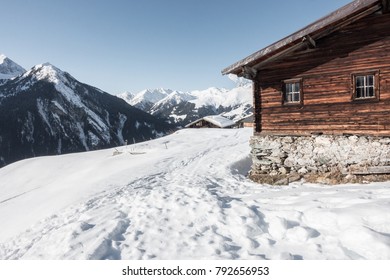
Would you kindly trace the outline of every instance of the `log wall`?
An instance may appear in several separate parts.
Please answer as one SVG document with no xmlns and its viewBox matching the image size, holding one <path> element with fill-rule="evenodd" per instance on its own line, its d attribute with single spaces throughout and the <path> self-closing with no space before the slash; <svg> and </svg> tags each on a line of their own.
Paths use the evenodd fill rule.
<svg viewBox="0 0 390 280">
<path fill-rule="evenodd" d="M 266 65 L 258 71 L 257 81 L 254 83 L 255 95 L 254 99 L 257 125 L 254 131 L 258 134 L 280 134 L 285 135 L 328 134 L 390 135 L 390 14 L 374 14 L 358 21 L 316 41 L 316 49 L 306 48 L 299 50 L 285 58 L 278 60 Z M 354 101 L 352 97 L 354 88 L 352 79 L 354 73 L 373 72 L 379 73 L 379 98 L 374 100 Z M 303 105 L 283 105 L 282 96 L 283 81 L 296 78 L 302 79 L 303 89 Z"/>
</svg>

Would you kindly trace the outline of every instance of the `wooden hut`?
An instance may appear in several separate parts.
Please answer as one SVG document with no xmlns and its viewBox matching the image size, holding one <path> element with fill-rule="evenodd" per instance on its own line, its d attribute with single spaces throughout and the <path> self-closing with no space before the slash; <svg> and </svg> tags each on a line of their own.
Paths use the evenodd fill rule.
<svg viewBox="0 0 390 280">
<path fill-rule="evenodd" d="M 222 116 L 218 115 L 214 115 L 210 116 L 207 116 L 199 119 L 185 126 L 187 128 L 232 128 L 236 126 L 235 122 Z"/>
<path fill-rule="evenodd" d="M 300 169 L 302 174 L 315 173 L 338 172 L 342 174 L 353 174 L 353 170 L 362 166 L 385 166 L 390 164 L 390 158 L 388 142 L 390 134 L 390 25 L 389 0 L 356 0 L 283 39 L 237 62 L 223 70 L 222 74 L 234 74 L 253 80 L 254 116 L 255 120 L 254 135 L 251 142 L 254 156 L 253 176 L 270 174 L 273 170 L 274 175 L 296 173 Z M 307 151 L 312 160 L 297 160 L 292 154 L 302 147 L 302 143 L 315 147 L 322 142 L 321 153 Z M 336 149 L 337 145 L 343 145 L 349 151 L 343 151 L 349 155 L 340 155 L 337 163 L 328 158 L 342 152 Z M 278 142 L 279 151 L 265 152 L 268 142 Z M 375 151 L 373 156 L 367 145 L 377 145 L 383 152 Z M 352 160 L 347 159 L 355 154 L 360 155 Z M 284 147 L 285 137 L 290 144 Z M 383 137 L 377 142 L 373 137 Z M 293 145 L 294 149 L 287 147 Z"/>
<path fill-rule="evenodd" d="M 251 115 L 248 115 L 236 121 L 237 127 L 243 128 L 244 127 L 253 127 L 254 122 L 254 118 L 253 114 L 249 114 Z"/>
</svg>

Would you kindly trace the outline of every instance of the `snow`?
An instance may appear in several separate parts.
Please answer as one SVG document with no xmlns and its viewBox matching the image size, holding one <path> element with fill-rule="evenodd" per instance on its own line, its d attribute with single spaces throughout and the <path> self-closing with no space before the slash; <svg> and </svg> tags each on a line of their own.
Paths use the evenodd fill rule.
<svg viewBox="0 0 390 280">
<path fill-rule="evenodd" d="M 82 102 L 79 96 L 74 91 L 70 86 L 70 83 L 66 77 L 65 72 L 62 71 L 49 63 L 41 64 L 35 66 L 23 75 L 23 79 L 32 76 L 37 80 L 46 80 L 53 83 L 58 91 L 61 92 L 64 97 L 71 103 L 80 108 L 86 107 Z"/>
<path fill-rule="evenodd" d="M 160 88 L 156 89 L 147 89 L 140 92 L 136 94 L 132 97 L 130 101 L 129 102 L 127 97 L 127 100 L 125 97 L 125 101 L 129 103 L 130 105 L 135 106 L 138 104 L 142 107 L 145 106 L 142 104 L 146 103 L 150 103 L 154 104 L 161 100 L 167 96 L 172 93 L 172 90 Z M 117 97 L 123 98 L 125 94 L 122 94 Z"/>
<path fill-rule="evenodd" d="M 150 111 L 152 113 L 158 109 L 159 107 L 164 105 L 165 104 L 172 104 L 176 105 L 180 103 L 181 102 L 190 101 L 194 99 L 195 99 L 195 97 L 189 93 L 178 91 L 172 91 L 171 93 L 167 95 L 163 98 L 155 102 L 153 102 L 154 104 Z"/>
<path fill-rule="evenodd" d="M 59 109 L 61 110 L 63 114 L 67 114 L 67 111 L 63 108 L 64 107 L 55 100 L 50 101 Z"/>
<path fill-rule="evenodd" d="M 208 116 L 201 118 L 204 120 L 217 126 L 221 128 L 225 128 L 230 126 L 234 126 L 235 124 L 235 122 L 222 116 L 218 115 L 210 115 L 212 116 Z M 187 125 L 186 127 L 188 127 L 199 121 L 200 120 L 197 120 Z"/>
<path fill-rule="evenodd" d="M 83 124 L 79 122 L 77 122 L 76 125 L 76 127 L 79 133 L 79 139 L 80 141 L 83 145 L 86 151 L 89 151 L 89 148 L 87 144 L 87 141 L 83 126 Z"/>
<path fill-rule="evenodd" d="M 213 115 L 215 116 L 208 116 L 204 117 L 205 120 L 217 125 L 223 128 L 235 125 L 235 122 L 224 117 L 217 115 Z"/>
<path fill-rule="evenodd" d="M 195 106 L 195 110 L 205 107 L 212 107 L 218 109 L 222 107 L 227 109 L 229 113 L 225 113 L 224 116 L 235 119 L 238 119 L 243 117 L 251 112 L 252 104 L 252 84 L 246 80 L 241 78 L 233 79 L 237 86 L 232 89 L 228 89 L 212 87 L 204 90 L 196 90 L 188 92 L 184 92 L 175 90 L 161 88 L 153 90 L 149 89 L 141 91 L 135 95 L 127 92 L 117 95 L 118 97 L 123 99 L 129 104 L 152 114 L 158 113 L 161 109 L 182 103 L 187 102 L 193 103 Z M 174 112 L 169 116 L 177 120 L 174 113 Z"/>
<path fill-rule="evenodd" d="M 180 115 L 172 114 L 169 116 L 174 119 L 176 122 L 184 120 L 187 116 L 187 114 Z"/>
<path fill-rule="evenodd" d="M 76 93 L 71 81 L 67 77 L 68 74 L 49 63 L 43 63 L 35 66 L 30 70 L 23 75 L 23 77 L 28 77 L 33 76 L 35 80 L 46 80 L 52 83 L 54 83 L 55 87 L 70 103 L 79 108 L 83 108 L 88 116 L 88 121 L 98 132 L 99 130 L 101 136 L 106 143 L 109 143 L 111 139 L 110 134 L 109 128 L 99 116 L 85 105 L 81 99 L 79 94 Z M 80 136 L 80 140 L 86 145 L 86 140 L 83 132 Z M 96 142 L 98 138 L 96 136 L 92 142 Z M 59 108 L 66 112 L 61 106 L 56 106 Z M 44 114 L 40 114 L 44 117 Z"/>
<path fill-rule="evenodd" d="M 133 99 L 135 95 L 132 93 L 128 91 L 125 91 L 125 92 L 118 94 L 117 97 L 122 99 L 126 101 L 128 103 L 130 103 L 132 99 Z"/>
<path fill-rule="evenodd" d="M 120 143 L 124 144 L 125 142 L 124 138 L 123 137 L 123 129 L 125 124 L 127 120 L 127 116 L 120 113 L 119 114 L 119 122 L 117 130 L 117 135 L 120 142 Z"/>
<path fill-rule="evenodd" d="M 100 139 L 93 133 L 90 131 L 88 131 L 88 138 L 92 146 L 95 147 L 100 143 Z"/>
<path fill-rule="evenodd" d="M 45 123 L 50 130 L 50 135 L 53 136 L 55 135 L 55 132 L 54 132 L 49 120 L 48 116 L 46 112 L 48 111 L 45 102 L 39 98 L 37 100 L 37 107 L 38 111 L 42 118 Z"/>
<path fill-rule="evenodd" d="M 3 54 L 0 54 L 0 64 L 4 63 L 4 61 L 7 57 Z"/>
<path fill-rule="evenodd" d="M 13 61 L 3 54 L 0 54 L 0 80 L 3 79 L 12 79 L 24 73 L 25 69 Z"/>
<path fill-rule="evenodd" d="M 251 165 L 248 142 L 253 129 L 186 129 L 162 138 L 137 144 L 98 151 L 30 159 L 12 164 L 0 169 L 0 225 L 0 259 L 390 259 L 390 186 L 388 182 L 380 183 L 327 186 L 297 182 L 287 186 L 275 187 L 256 184 L 244 177 Z M 119 155 L 113 156 L 114 151 L 120 151 Z"/>
</svg>

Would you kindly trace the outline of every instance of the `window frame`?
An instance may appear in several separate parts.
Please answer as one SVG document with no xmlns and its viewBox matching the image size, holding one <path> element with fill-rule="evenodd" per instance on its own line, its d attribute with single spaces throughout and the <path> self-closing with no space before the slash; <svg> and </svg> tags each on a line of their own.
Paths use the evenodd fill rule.
<svg viewBox="0 0 390 280">
<path fill-rule="evenodd" d="M 283 80 L 282 85 L 282 105 L 285 106 L 302 106 L 303 104 L 303 79 L 301 78 L 297 78 L 293 79 Z M 299 85 L 299 101 L 287 101 L 287 85 L 290 84 L 296 84 L 298 83 Z"/>
<path fill-rule="evenodd" d="M 352 73 L 351 76 L 351 100 L 358 103 L 360 102 L 364 102 L 379 101 L 380 99 L 380 81 L 379 70 L 372 70 L 368 71 Z M 366 80 L 368 76 L 373 76 L 373 84 L 374 96 L 364 97 L 357 97 L 357 78 L 360 77 L 365 77 L 365 81 Z M 367 88 L 370 86 L 365 86 L 362 88 Z"/>
</svg>

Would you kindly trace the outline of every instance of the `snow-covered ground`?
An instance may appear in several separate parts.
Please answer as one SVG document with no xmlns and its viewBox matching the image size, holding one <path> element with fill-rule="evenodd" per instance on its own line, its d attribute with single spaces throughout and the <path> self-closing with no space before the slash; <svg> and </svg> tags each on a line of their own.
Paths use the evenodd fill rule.
<svg viewBox="0 0 390 280">
<path fill-rule="evenodd" d="M 378 183 L 359 185 L 326 186 L 301 183 L 295 183 L 288 186 L 274 187 L 255 184 L 244 177 L 250 166 L 248 139 L 252 129 L 203 129 L 195 130 L 187 129 L 163 138 L 130 146 L 93 152 L 31 159 L 19 162 L 0 169 L 0 259 L 390 259 L 390 183 Z"/>
</svg>

